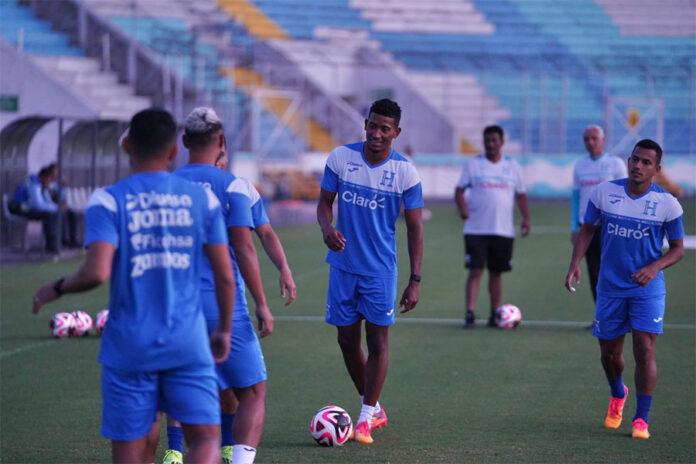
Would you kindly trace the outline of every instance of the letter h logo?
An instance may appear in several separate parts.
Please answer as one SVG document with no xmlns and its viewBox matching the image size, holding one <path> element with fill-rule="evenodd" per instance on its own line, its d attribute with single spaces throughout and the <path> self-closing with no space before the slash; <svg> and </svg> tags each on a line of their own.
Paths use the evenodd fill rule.
<svg viewBox="0 0 696 464">
<path fill-rule="evenodd" d="M 643 214 L 655 217 L 656 215 L 656 210 L 658 202 L 654 201 L 646 200 Z"/>
<path fill-rule="evenodd" d="M 391 171 L 383 170 L 383 175 L 380 182 L 380 185 L 384 186 L 393 187 L 393 183 L 395 178 L 396 173 Z"/>
</svg>

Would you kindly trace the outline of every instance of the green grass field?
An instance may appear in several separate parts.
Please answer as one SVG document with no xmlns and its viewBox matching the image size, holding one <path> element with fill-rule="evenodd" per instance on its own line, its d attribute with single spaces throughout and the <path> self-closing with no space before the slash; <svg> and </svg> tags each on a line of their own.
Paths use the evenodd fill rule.
<svg viewBox="0 0 696 464">
<path fill-rule="evenodd" d="M 307 428 L 314 411 L 329 402 L 344 406 L 355 419 L 360 405 L 342 362 L 333 328 L 320 321 L 278 320 L 274 334 L 262 342 L 269 373 L 267 424 L 256 462 L 552 462 L 696 462 L 696 349 L 694 276 L 696 271 L 696 252 L 690 249 L 681 263 L 666 272 L 668 292 L 665 322 L 680 326 L 666 330 L 657 345 L 659 379 L 651 416 L 651 440 L 637 443 L 630 438 L 630 422 L 635 406 L 632 354 L 627 352 L 625 378 L 631 390 L 621 430 L 605 431 L 602 424 L 609 392 L 600 364 L 596 341 L 582 327 L 533 324 L 508 332 L 479 327 L 469 332 L 446 320 L 463 317 L 463 282 L 461 224 L 451 206 L 432 206 L 433 219 L 425 224 L 426 239 L 421 302 L 414 311 L 400 318 L 392 331 L 390 370 L 381 400 L 389 414 L 390 426 L 373 434 L 377 443 L 367 448 L 353 443 L 330 450 L 314 445 Z M 1 288 L 0 337 L 0 462 L 109 462 L 110 444 L 99 435 L 100 397 L 97 337 L 57 341 L 48 336 L 48 322 L 53 312 L 83 308 L 93 315 L 106 305 L 108 289 L 68 296 L 45 308 L 40 316 L 30 315 L 30 299 L 36 285 L 77 269 L 78 261 L 2 268 Z M 567 294 L 562 285 L 570 254 L 566 203 L 532 203 L 532 236 L 515 241 L 515 270 L 504 278 L 504 300 L 518 305 L 528 321 L 590 321 L 594 312 L 586 279 L 575 294 Z M 262 260 L 264 279 L 275 316 L 323 316 L 328 270 L 323 260 L 325 251 L 317 226 L 279 228 L 297 283 L 300 296 L 290 308 L 283 308 L 277 295 L 277 277 L 267 258 Z M 685 203 L 687 233 L 696 234 L 696 202 Z M 400 263 L 407 264 L 404 229 L 400 227 Z M 488 303 L 484 286 L 476 313 L 485 317 Z M 402 266 L 402 288 L 409 269 Z M 418 319 L 441 319 L 439 324 Z"/>
</svg>

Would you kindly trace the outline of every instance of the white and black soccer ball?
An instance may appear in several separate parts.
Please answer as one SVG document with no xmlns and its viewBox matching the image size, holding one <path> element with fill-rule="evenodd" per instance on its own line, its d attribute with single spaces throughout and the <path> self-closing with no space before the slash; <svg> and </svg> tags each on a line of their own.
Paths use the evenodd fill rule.
<svg viewBox="0 0 696 464">
<path fill-rule="evenodd" d="M 75 320 L 74 316 L 70 313 L 64 312 L 59 312 L 54 315 L 50 321 L 49 326 L 51 330 L 51 335 L 56 338 L 64 338 L 72 335 L 75 325 Z"/>
<path fill-rule="evenodd" d="M 95 324 L 95 330 L 97 334 L 102 334 L 105 328 L 107 321 L 108 321 L 109 311 L 108 309 L 103 309 L 98 312 L 96 317 Z"/>
<path fill-rule="evenodd" d="M 72 312 L 72 317 L 73 315 L 75 321 L 72 336 L 79 337 L 88 335 L 93 326 L 93 322 L 91 316 L 84 311 L 78 310 Z"/>
<path fill-rule="evenodd" d="M 522 322 L 522 314 L 520 310 L 517 306 L 510 304 L 503 304 L 495 310 L 495 321 L 498 328 L 505 329 L 514 329 Z"/>
<path fill-rule="evenodd" d="M 319 445 L 327 447 L 344 445 L 351 437 L 353 430 L 352 420 L 346 411 L 340 407 L 333 405 L 328 405 L 318 410 L 314 416 L 310 424 L 310 431 L 313 438 Z"/>
</svg>

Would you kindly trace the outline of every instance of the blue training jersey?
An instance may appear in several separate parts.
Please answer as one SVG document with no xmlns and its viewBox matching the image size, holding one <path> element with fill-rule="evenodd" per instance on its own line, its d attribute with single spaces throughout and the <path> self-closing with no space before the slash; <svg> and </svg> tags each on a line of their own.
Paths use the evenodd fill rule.
<svg viewBox="0 0 696 464">
<path fill-rule="evenodd" d="M 383 162 L 373 165 L 369 164 L 363 154 L 363 142 L 335 148 L 328 157 L 321 186 L 323 190 L 337 193 L 338 205 L 338 216 L 335 227 L 346 237 L 345 249 L 340 252 L 329 251 L 326 260 L 332 266 L 351 273 L 373 276 L 395 276 L 397 272 L 396 245 L 396 223 L 402 203 L 407 210 L 423 207 L 421 183 L 416 169 L 406 157 L 393 150 Z"/>
<path fill-rule="evenodd" d="M 95 190 L 88 203 L 86 211 L 85 246 L 104 241 L 116 247 L 112 268 L 109 307 L 109 321 L 103 334 L 99 361 L 106 366 L 132 371 L 150 371 L 168 369 L 188 364 L 213 362 L 204 319 L 199 307 L 200 283 L 199 277 L 203 263 L 203 245 L 208 244 L 227 244 L 227 238 L 219 201 L 215 196 L 183 179 L 165 172 L 145 172 L 132 175 L 109 187 Z"/>
<path fill-rule="evenodd" d="M 645 287 L 640 286 L 630 278 L 636 271 L 662 257 L 663 240 L 665 236 L 670 240 L 682 239 L 684 235 L 683 222 L 683 210 L 676 198 L 655 184 L 651 185 L 650 189 L 636 198 L 627 192 L 627 178 L 601 183 L 593 192 L 588 203 L 584 223 L 598 225 L 601 229 L 601 265 L 597 290 L 599 294 L 612 297 L 660 296 L 666 293 L 662 271 Z"/>
<path fill-rule="evenodd" d="M 254 227 L 251 211 L 251 204 L 249 198 L 246 194 L 246 184 L 244 180 L 236 177 L 228 172 L 207 164 L 196 164 L 190 163 L 177 170 L 175 174 L 201 185 L 212 192 L 220 201 L 225 222 L 227 227 Z M 230 253 L 232 260 L 232 266 L 236 281 L 235 302 L 233 313 L 233 320 L 247 314 L 247 310 L 244 281 L 241 275 L 233 249 L 230 246 Z M 203 291 L 215 291 L 215 285 L 212 270 L 206 257 L 201 277 Z M 207 307 L 204 310 L 205 317 L 210 320 L 216 320 L 220 317 L 217 308 Z"/>
</svg>

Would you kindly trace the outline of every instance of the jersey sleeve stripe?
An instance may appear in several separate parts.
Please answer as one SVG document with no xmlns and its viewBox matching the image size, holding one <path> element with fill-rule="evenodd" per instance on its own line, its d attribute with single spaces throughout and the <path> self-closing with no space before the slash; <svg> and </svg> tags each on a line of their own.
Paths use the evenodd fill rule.
<svg viewBox="0 0 696 464">
<path fill-rule="evenodd" d="M 239 178 L 235 178 L 228 186 L 226 190 L 229 193 L 238 193 L 243 195 L 249 198 L 249 194 L 247 186 L 244 180 Z"/>
<path fill-rule="evenodd" d="M 218 199 L 214 193 L 209 189 L 205 188 L 207 189 L 204 189 L 207 195 L 208 201 L 208 208 L 209 210 L 213 210 L 220 207 L 220 203 Z"/>
<path fill-rule="evenodd" d="M 92 194 L 87 204 L 86 208 L 89 208 L 93 206 L 101 206 L 113 213 L 116 213 L 118 209 L 116 201 L 114 197 L 103 188 L 97 188 Z"/>
</svg>

